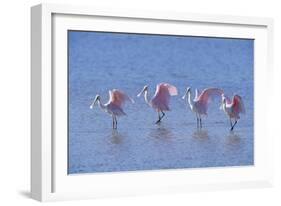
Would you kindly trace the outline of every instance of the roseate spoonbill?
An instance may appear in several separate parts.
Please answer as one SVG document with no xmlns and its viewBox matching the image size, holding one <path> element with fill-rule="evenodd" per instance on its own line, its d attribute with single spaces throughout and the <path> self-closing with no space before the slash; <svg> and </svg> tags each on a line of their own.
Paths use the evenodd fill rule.
<svg viewBox="0 0 281 206">
<path fill-rule="evenodd" d="M 151 100 L 148 100 L 148 85 L 144 86 L 143 90 L 136 96 L 140 97 L 143 93 L 144 94 L 144 98 L 146 103 L 158 112 L 158 119 L 155 123 L 157 124 L 161 122 L 161 121 L 165 115 L 164 111 L 168 111 L 170 110 L 169 105 L 169 101 L 171 96 L 174 96 L 178 94 L 177 88 L 174 86 L 167 83 L 161 83 L 157 85 L 155 93 Z"/>
<path fill-rule="evenodd" d="M 234 95 L 232 100 L 223 94 L 222 95 L 222 105 L 221 107 L 222 109 L 228 116 L 230 120 L 230 127 L 231 125 L 230 131 L 233 131 L 234 128 L 240 118 L 239 113 L 245 114 L 245 109 L 244 104 L 242 100 L 241 96 L 237 95 L 238 94 Z M 233 124 L 232 119 L 234 119 L 234 123 Z"/>
<path fill-rule="evenodd" d="M 185 95 L 181 98 L 184 99 L 186 98 L 191 110 L 192 111 L 196 114 L 197 122 L 197 129 L 198 127 L 202 128 L 202 121 L 201 116 L 203 115 L 207 115 L 208 104 L 213 97 L 222 95 L 223 94 L 223 90 L 218 88 L 207 88 L 203 90 L 199 95 L 199 93 L 197 89 L 195 91 L 195 97 L 193 100 L 191 97 L 191 88 L 189 87 L 187 87 Z"/>
<path fill-rule="evenodd" d="M 122 91 L 121 90 L 113 89 L 114 90 L 109 90 L 109 100 L 107 103 L 103 104 L 101 103 L 101 99 L 99 95 L 96 95 L 96 96 L 93 102 L 90 106 L 90 109 L 93 109 L 94 106 L 97 102 L 100 107 L 103 110 L 112 116 L 112 123 L 113 129 L 117 129 L 117 116 L 121 116 L 126 115 L 122 108 L 126 101 L 130 101 L 130 102 L 134 103 L 134 100 L 132 99 Z"/>
</svg>

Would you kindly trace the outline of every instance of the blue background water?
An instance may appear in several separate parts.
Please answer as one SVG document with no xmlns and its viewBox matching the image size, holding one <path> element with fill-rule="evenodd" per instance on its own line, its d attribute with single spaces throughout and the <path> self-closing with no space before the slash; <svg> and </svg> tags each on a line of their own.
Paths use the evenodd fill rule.
<svg viewBox="0 0 281 206">
<path fill-rule="evenodd" d="M 82 173 L 163 169 L 250 165 L 254 164 L 253 153 L 253 50 L 254 40 L 239 39 L 146 35 L 94 32 L 69 31 L 69 148 L 69 174 Z M 242 95 L 247 113 L 242 117 L 233 133 L 229 133 L 229 122 L 227 117 L 219 108 L 219 99 L 213 102 L 209 108 L 208 117 L 203 120 L 203 131 L 198 131 L 196 127 L 196 118 L 187 106 L 185 101 L 181 99 L 187 86 L 191 86 L 194 94 L 195 87 L 201 90 L 207 87 L 221 87 L 230 97 L 235 93 Z M 157 119 L 157 113 L 145 103 L 143 98 L 136 97 L 145 84 L 149 85 L 150 97 L 154 94 L 156 83 L 165 82 L 176 85 L 180 94 L 171 99 L 171 110 L 165 117 L 160 125 L 153 124 Z M 88 109 L 96 94 L 100 94 L 102 103 L 108 102 L 108 90 L 116 88 L 124 91 L 135 100 L 135 104 L 128 104 L 123 108 L 128 115 L 124 117 L 118 118 L 118 131 L 112 130 L 112 121 L 110 116 L 97 107 L 92 110 Z"/>
</svg>

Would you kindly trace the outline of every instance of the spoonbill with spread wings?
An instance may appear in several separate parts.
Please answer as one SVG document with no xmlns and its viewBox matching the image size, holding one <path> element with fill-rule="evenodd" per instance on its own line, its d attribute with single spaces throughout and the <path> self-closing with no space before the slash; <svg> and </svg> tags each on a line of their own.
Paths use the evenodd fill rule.
<svg viewBox="0 0 281 206">
<path fill-rule="evenodd" d="M 188 87 L 185 94 L 182 98 L 184 99 L 186 98 L 191 110 L 192 111 L 196 114 L 197 122 L 197 128 L 202 128 L 202 115 L 207 115 L 207 111 L 209 103 L 210 103 L 211 99 L 217 96 L 221 96 L 223 94 L 223 90 L 218 88 L 208 88 L 204 89 L 199 95 L 199 92 L 196 88 L 195 93 L 195 97 L 196 98 L 192 99 L 191 94 L 191 89 L 192 88 Z"/>
<path fill-rule="evenodd" d="M 238 95 L 237 94 L 233 96 L 232 100 L 225 95 L 223 93 L 222 98 L 222 109 L 230 119 L 230 127 L 231 125 L 230 131 L 233 131 L 234 128 L 240 118 L 240 113 L 245 114 L 245 109 L 244 104 L 242 100 L 242 97 Z M 234 124 L 232 121 L 232 118 L 234 120 Z"/>
<path fill-rule="evenodd" d="M 113 129 L 117 129 L 117 116 L 122 116 L 127 114 L 123 111 L 123 107 L 126 101 L 130 101 L 130 102 L 134 103 L 133 99 L 132 99 L 126 94 L 122 91 L 121 90 L 113 89 L 114 90 L 109 90 L 109 101 L 106 103 L 105 104 L 101 103 L 101 97 L 98 95 L 97 94 L 93 102 L 90 106 L 90 109 L 93 109 L 94 105 L 98 104 L 100 108 L 111 116 L 112 116 L 112 125 Z"/>
<path fill-rule="evenodd" d="M 170 97 L 178 94 L 177 88 L 174 86 L 170 84 L 166 83 L 161 83 L 157 85 L 155 93 L 153 97 L 149 100 L 148 99 L 148 85 L 144 86 L 143 90 L 136 96 L 140 97 L 143 93 L 144 94 L 144 98 L 146 103 L 158 112 L 158 119 L 155 123 L 157 124 L 161 122 L 161 121 L 165 115 L 164 111 L 170 111 L 169 103 L 170 101 Z"/>
</svg>

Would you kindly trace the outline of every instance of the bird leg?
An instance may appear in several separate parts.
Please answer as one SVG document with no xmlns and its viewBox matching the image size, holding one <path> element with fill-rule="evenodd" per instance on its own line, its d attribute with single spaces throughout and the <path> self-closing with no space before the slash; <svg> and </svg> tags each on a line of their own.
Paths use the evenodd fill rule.
<svg viewBox="0 0 281 206">
<path fill-rule="evenodd" d="M 230 131 L 233 131 L 234 127 L 237 123 L 237 120 L 235 120 L 235 122 L 232 126 Z"/>
<path fill-rule="evenodd" d="M 197 129 L 199 129 L 199 118 L 197 112 L 196 114 L 197 125 Z"/>
<path fill-rule="evenodd" d="M 158 114 L 158 120 L 154 123 L 156 124 L 160 123 L 161 119 L 159 111 Z"/>
<path fill-rule="evenodd" d="M 232 129 L 233 124 L 232 126 L 232 121 L 230 117 L 229 121 L 230 119 L 230 125 Z"/>
<path fill-rule="evenodd" d="M 114 116 L 112 116 L 112 121 L 113 119 L 112 123 L 113 129 L 117 129 L 117 118 Z"/>
<path fill-rule="evenodd" d="M 118 118 L 114 117 L 115 121 L 115 129 L 117 129 L 117 119 Z"/>
<path fill-rule="evenodd" d="M 197 122 L 197 129 L 201 129 L 202 127 L 202 120 L 200 114 L 197 114 L 196 112 Z"/>
<path fill-rule="evenodd" d="M 112 128 L 115 129 L 115 120 L 113 116 L 112 117 Z"/>
<path fill-rule="evenodd" d="M 160 112 L 158 112 L 158 120 L 154 123 L 156 124 L 160 123 L 162 119 L 165 115 L 166 114 L 162 111 L 161 110 L 162 116 L 160 116 Z"/>
<path fill-rule="evenodd" d="M 162 111 L 161 112 L 162 114 L 161 121 L 165 115 L 166 114 Z"/>
</svg>

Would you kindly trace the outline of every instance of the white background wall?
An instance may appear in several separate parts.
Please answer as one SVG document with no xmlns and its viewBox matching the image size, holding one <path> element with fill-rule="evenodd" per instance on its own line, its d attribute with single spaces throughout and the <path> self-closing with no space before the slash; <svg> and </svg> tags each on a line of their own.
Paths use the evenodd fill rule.
<svg viewBox="0 0 281 206">
<path fill-rule="evenodd" d="M 1 133 L 0 138 L 0 205 L 35 205 L 39 203 L 29 198 L 29 181 L 30 163 L 29 159 L 30 141 L 30 90 L 30 10 L 30 6 L 40 3 L 40 1 L 32 0 L 9 0 L 1 2 L 0 11 L 0 21 L 1 25 L 0 40 L 0 118 L 0 129 Z M 251 189 L 235 191 L 204 192 L 198 193 L 171 195 L 159 195 L 140 197 L 132 197 L 108 199 L 90 200 L 67 202 L 60 202 L 54 204 L 69 205 L 75 205 L 79 204 L 86 205 L 171 205 L 237 205 L 281 205 L 281 186 L 280 182 L 281 170 L 280 166 L 281 148 L 280 133 L 278 129 L 280 110 L 280 75 L 280 62 L 279 62 L 281 51 L 281 16 L 280 7 L 278 1 L 268 0 L 233 0 L 229 1 L 223 0 L 211 0 L 207 1 L 199 0 L 170 0 L 166 1 L 162 0 L 105 0 L 101 1 L 95 0 L 54 0 L 48 2 L 107 6 L 112 7 L 133 8 L 143 10 L 176 11 L 198 13 L 239 15 L 248 16 L 262 16 L 275 18 L 275 40 L 274 44 L 275 56 L 275 92 L 279 94 L 276 97 L 276 116 L 272 118 L 273 129 L 276 129 L 275 148 L 275 177 L 276 187 L 269 189 Z"/>
</svg>

